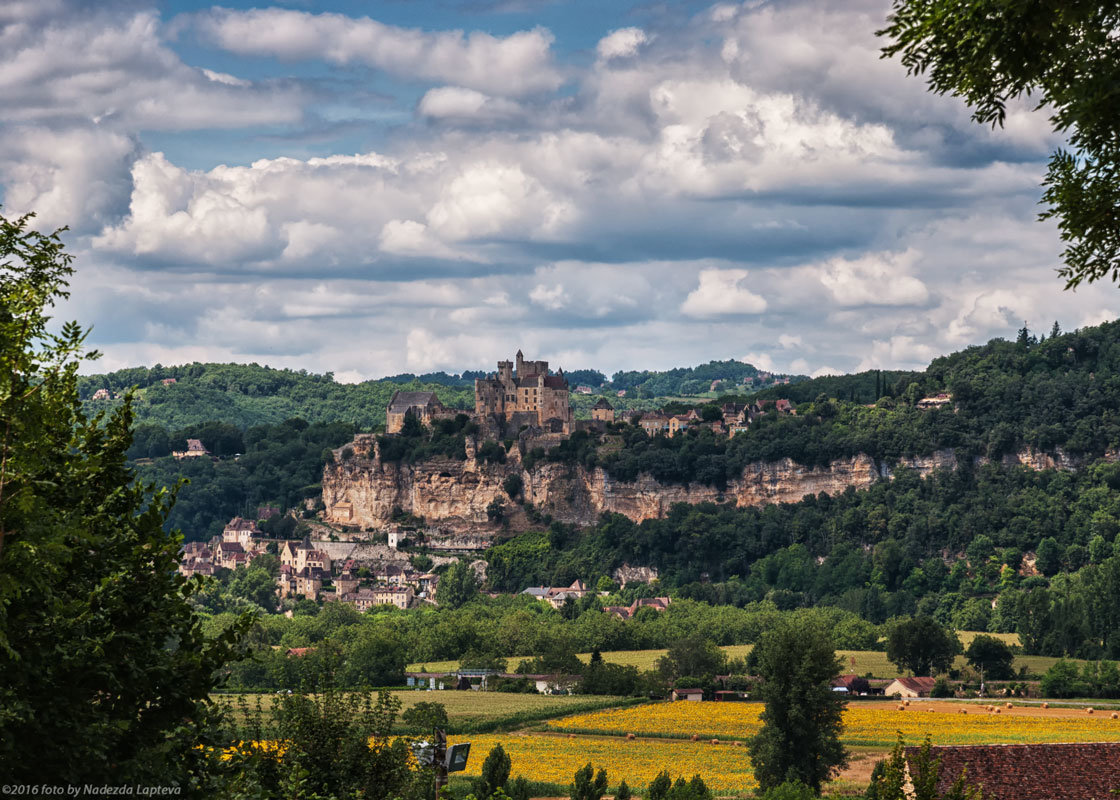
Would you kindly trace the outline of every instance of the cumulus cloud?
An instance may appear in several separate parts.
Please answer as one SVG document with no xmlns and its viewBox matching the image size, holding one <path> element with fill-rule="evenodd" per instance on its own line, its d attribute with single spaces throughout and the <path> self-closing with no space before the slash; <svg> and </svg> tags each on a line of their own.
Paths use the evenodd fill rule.
<svg viewBox="0 0 1120 800">
<path fill-rule="evenodd" d="M 752 292 L 744 285 L 750 275 L 749 270 L 735 269 L 726 270 L 710 269 L 699 272 L 699 286 L 686 297 L 680 311 L 688 317 L 705 318 L 729 315 L 740 315 L 759 314 L 767 310 L 767 301 L 762 297 Z"/>
<path fill-rule="evenodd" d="M 125 16 L 103 13 L 63 15 L 47 24 L 41 19 L 0 27 L 0 102 L 3 106 L 5 122 L 34 123 L 90 121 L 151 130 L 181 130 L 204 127 L 225 128 L 298 121 L 303 94 L 286 85 L 256 86 L 233 76 L 187 66 L 161 39 L 158 15 L 145 10 Z"/>
<path fill-rule="evenodd" d="M 628 27 L 613 31 L 599 41 L 596 48 L 599 59 L 605 61 L 616 58 L 621 58 L 633 56 L 637 53 L 639 48 L 648 41 L 647 35 L 641 28 L 633 27 Z"/>
<path fill-rule="evenodd" d="M 919 255 L 914 251 L 908 250 L 901 253 L 870 253 L 856 259 L 835 258 L 828 261 L 818 269 L 820 281 L 830 293 L 837 304 L 843 307 L 874 305 L 890 305 L 911 306 L 924 304 L 929 299 L 929 292 L 925 284 L 910 273 Z"/>
<path fill-rule="evenodd" d="M 313 13 L 272 8 L 241 11 L 216 8 L 197 17 L 196 24 L 202 34 L 221 48 L 243 55 L 270 56 L 286 59 L 319 59 L 340 64 L 363 63 L 399 76 L 453 83 L 492 94 L 513 95 L 556 89 L 562 78 L 552 63 L 550 48 L 554 37 L 541 27 L 500 38 L 484 32 L 439 31 L 431 32 L 384 24 L 369 18 L 357 19 L 334 13 Z"/>
<path fill-rule="evenodd" d="M 1100 321 L 1116 306 L 1107 285 L 1063 294 L 1053 273 L 1061 248 L 1054 226 L 1036 223 L 1038 184 L 1053 137 L 1043 116 L 1013 103 L 1004 131 L 974 125 L 959 100 L 932 95 L 895 62 L 880 60 L 874 32 L 889 8 L 889 0 L 821 0 L 715 5 L 695 14 L 646 8 L 610 15 L 589 40 L 557 41 L 543 28 L 491 35 L 413 26 L 276 8 L 204 11 L 168 26 L 140 0 L 119 6 L 20 1 L 0 5 L 0 174 L 6 211 L 40 210 L 43 226 L 71 224 L 80 265 L 72 306 L 116 364 L 215 358 L 334 370 L 350 379 L 426 369 L 482 368 L 517 347 L 566 367 L 667 368 L 741 354 L 762 368 L 820 374 L 833 368 L 918 366 L 931 356 L 1029 325 L 1045 331 L 1056 316 L 1066 328 Z M 228 52 L 217 55 L 183 36 L 192 31 Z M 420 18 L 409 3 L 395 19 Z"/>
</svg>

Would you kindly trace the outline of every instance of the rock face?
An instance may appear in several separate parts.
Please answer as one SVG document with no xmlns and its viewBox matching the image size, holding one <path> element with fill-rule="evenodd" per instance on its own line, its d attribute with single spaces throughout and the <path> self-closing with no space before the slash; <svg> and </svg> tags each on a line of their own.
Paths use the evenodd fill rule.
<svg viewBox="0 0 1120 800">
<path fill-rule="evenodd" d="M 603 512 L 620 513 L 636 521 L 665 516 L 673 504 L 711 502 L 750 506 L 799 501 L 807 494 L 842 492 L 849 487 L 864 489 L 889 475 L 866 454 L 834 461 L 826 468 L 809 468 L 786 459 L 777 462 L 752 464 L 723 491 L 704 485 L 661 484 L 645 474 L 632 481 L 616 481 L 600 468 L 592 470 L 555 463 L 541 463 L 525 471 L 516 457 L 502 465 L 477 462 L 470 447 L 467 460 L 435 459 L 416 465 L 382 462 L 375 452 L 329 463 L 324 470 L 322 488 L 327 522 L 377 529 L 390 524 L 395 514 L 406 513 L 425 518 L 425 523 L 463 532 L 487 527 L 487 508 L 495 498 L 511 503 L 502 486 L 507 475 L 521 475 L 525 500 L 558 520 L 580 524 L 593 524 Z M 946 464 L 943 458 L 912 459 L 907 465 L 926 473 Z"/>
<path fill-rule="evenodd" d="M 467 446 L 467 460 L 435 459 L 412 465 L 381 461 L 375 448 L 353 447 L 351 458 L 341 458 L 342 448 L 325 468 L 321 487 L 327 522 L 370 529 L 385 527 L 401 512 L 424 518 L 426 524 L 458 532 L 493 530 L 487 518 L 487 507 L 497 498 L 507 505 L 511 502 L 501 484 L 514 473 L 522 477 L 524 500 L 565 523 L 593 524 L 603 512 L 620 513 L 635 521 L 664 517 L 675 503 L 733 503 L 739 507 L 798 502 L 807 495 L 823 493 L 833 495 L 849 488 L 866 489 L 878 480 L 889 480 L 900 466 L 912 469 L 924 477 L 938 469 L 955 469 L 959 464 L 952 450 L 937 451 L 931 455 L 899 459 L 893 467 L 864 455 L 832 461 L 827 467 L 809 468 L 788 459 L 750 464 L 724 491 L 698 484 L 662 484 L 645 474 L 632 481 L 615 481 L 604 470 L 544 462 L 524 470 L 515 447 L 507 464 L 488 464 L 475 459 L 475 447 Z M 1033 469 L 1077 469 L 1082 461 L 1059 450 L 1053 455 L 1029 450 L 1004 457 L 1004 465 L 1018 464 Z M 1109 452 L 1105 457 L 1116 461 L 1120 454 Z"/>
</svg>

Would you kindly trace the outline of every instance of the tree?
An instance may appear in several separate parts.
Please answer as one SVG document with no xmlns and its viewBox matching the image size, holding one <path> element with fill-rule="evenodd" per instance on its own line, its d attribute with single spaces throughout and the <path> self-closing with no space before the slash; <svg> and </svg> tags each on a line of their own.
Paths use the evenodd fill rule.
<svg viewBox="0 0 1120 800">
<path fill-rule="evenodd" d="M 426 702 L 422 701 L 415 704 L 402 713 L 402 721 L 426 734 L 437 729 L 445 730 L 450 722 L 444 705 L 437 702 Z"/>
<path fill-rule="evenodd" d="M 999 0 L 974 0 L 964 13 L 956 0 L 895 0 L 888 27 L 878 32 L 892 41 L 883 50 L 885 56 L 901 55 L 901 61 L 911 75 L 926 74 L 931 91 L 962 97 L 973 110 L 973 118 L 982 124 L 1003 125 L 1008 102 L 1028 94 L 1051 112 L 1052 129 L 1068 141 L 1070 151 L 1059 149 L 1051 157 L 1042 200 L 1049 205 L 1040 218 L 1056 218 L 1065 249 L 1059 274 L 1070 288 L 1104 278 L 1120 281 L 1120 138 L 1120 97 L 1111 89 L 1120 83 L 1120 42 L 1114 33 L 1120 26 L 1120 7 L 1113 3 L 1091 2 L 1045 3 L 1010 3 Z"/>
<path fill-rule="evenodd" d="M 107 417 L 85 418 L 77 386 L 78 364 L 98 355 L 82 352 L 86 333 L 73 321 L 52 332 L 47 309 L 68 296 L 67 280 L 73 271 L 57 232 L 47 235 L 28 229 L 28 216 L 11 221 L 0 216 L 0 772 L 12 783 L 34 783 L 47 774 L 57 783 L 179 785 L 184 795 L 199 791 L 209 751 L 197 745 L 211 741 L 215 715 L 209 698 L 218 668 L 236 656 L 252 621 L 245 617 L 210 640 L 188 600 L 202 585 L 201 579 L 186 580 L 176 572 L 181 536 L 164 529 L 174 492 L 138 484 L 126 463 L 132 417 L 130 396 Z"/>
<path fill-rule="evenodd" d="M 1076 663 L 1061 659 L 1053 664 L 1043 676 L 1040 682 L 1040 691 L 1043 697 L 1064 698 L 1079 696 L 1084 693 L 1084 686 L 1081 680 Z"/>
<path fill-rule="evenodd" d="M 1054 537 L 1047 537 L 1041 540 L 1036 552 L 1036 568 L 1044 575 L 1051 576 L 1057 573 L 1061 568 L 1063 552 Z"/>
<path fill-rule="evenodd" d="M 596 775 L 592 778 L 593 771 L 592 766 L 589 762 L 588 764 L 576 771 L 570 790 L 570 800 L 601 800 L 607 789 L 607 776 L 604 770 L 600 769 Z"/>
<path fill-rule="evenodd" d="M 709 681 L 724 668 L 727 662 L 726 654 L 712 641 L 700 634 L 694 634 L 672 642 L 666 655 L 659 658 L 657 664 L 658 670 L 666 679 L 673 680 L 686 676 Z"/>
<path fill-rule="evenodd" d="M 791 780 L 799 780 L 819 793 L 821 785 L 847 763 L 847 754 L 840 741 L 845 698 L 832 690 L 831 682 L 842 673 L 842 661 L 836 656 L 830 634 L 821 622 L 784 619 L 760 638 L 754 649 L 761 683 L 760 692 L 765 708 L 761 715 L 762 729 L 749 742 L 749 753 L 760 788 L 764 791 Z"/>
<path fill-rule="evenodd" d="M 436 589 L 436 600 L 439 605 L 451 608 L 458 608 L 473 599 L 478 593 L 479 585 L 473 569 L 468 565 L 462 562 L 455 562 L 441 577 Z"/>
<path fill-rule="evenodd" d="M 480 798 L 486 798 L 491 796 L 499 789 L 504 789 L 509 783 L 510 772 L 512 764 L 511 759 L 501 745 L 497 744 L 491 750 L 485 759 L 480 771 L 480 777 L 472 781 L 474 795 Z"/>
<path fill-rule="evenodd" d="M 982 800 L 982 791 L 967 784 L 966 773 L 962 773 L 944 793 L 939 793 L 937 787 L 940 780 L 941 761 L 933 757 L 929 735 L 908 761 L 900 733 L 898 739 L 888 759 L 877 764 L 872 773 L 872 780 L 865 796 L 868 800 Z"/>
<path fill-rule="evenodd" d="M 431 780 L 431 771 L 410 769 L 411 754 L 406 739 L 392 736 L 392 728 L 401 703 L 384 689 L 375 696 L 370 692 L 338 692 L 330 685 L 329 676 L 320 676 L 323 690 L 315 694 L 284 694 L 264 712 L 238 714 L 245 721 L 229 733 L 230 740 L 245 743 L 232 752 L 236 790 L 230 797 L 360 797 L 372 800 L 387 800 L 422 796 L 423 786 Z M 268 746 L 270 737 L 285 742 L 283 750 Z"/>
<path fill-rule="evenodd" d="M 523 480 L 519 474 L 511 474 L 505 478 L 502 485 L 503 489 L 510 498 L 514 500 L 521 495 L 523 488 Z"/>
<path fill-rule="evenodd" d="M 500 524 L 504 520 L 506 511 L 505 505 L 499 497 L 495 497 L 488 505 L 486 509 L 486 514 L 489 521 L 495 524 Z"/>
<path fill-rule="evenodd" d="M 1005 680 L 1014 677 L 1013 665 L 1014 653 L 1006 643 L 996 637 L 984 635 L 975 637 L 965 652 L 966 659 L 974 668 L 981 670 L 984 677 L 993 680 Z"/>
<path fill-rule="evenodd" d="M 900 670 L 909 670 L 914 676 L 925 676 L 947 671 L 951 667 L 953 660 L 961 651 L 961 646 L 956 634 L 942 626 L 932 618 L 920 616 L 896 623 L 889 631 L 887 639 L 887 658 Z"/>
</svg>

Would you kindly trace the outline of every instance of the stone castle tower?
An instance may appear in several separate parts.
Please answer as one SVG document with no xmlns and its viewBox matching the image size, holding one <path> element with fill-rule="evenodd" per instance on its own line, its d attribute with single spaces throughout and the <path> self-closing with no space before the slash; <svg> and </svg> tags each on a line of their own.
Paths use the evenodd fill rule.
<svg viewBox="0 0 1120 800">
<path fill-rule="evenodd" d="M 498 371 L 475 381 L 475 413 L 478 418 L 496 418 L 515 425 L 528 424 L 554 432 L 567 434 L 571 432 L 573 415 L 569 400 L 569 386 L 561 370 L 555 375 L 550 375 L 548 361 L 526 361 L 520 349 L 516 355 L 516 365 L 508 361 L 497 362 Z"/>
</svg>

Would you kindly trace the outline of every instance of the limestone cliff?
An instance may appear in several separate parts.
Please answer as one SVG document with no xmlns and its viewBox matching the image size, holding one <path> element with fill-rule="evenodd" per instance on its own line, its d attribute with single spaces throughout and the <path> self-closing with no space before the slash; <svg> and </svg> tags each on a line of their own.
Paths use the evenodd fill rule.
<svg viewBox="0 0 1120 800">
<path fill-rule="evenodd" d="M 435 459 L 416 465 L 382 462 L 374 451 L 337 459 L 325 467 L 322 486 L 327 522 L 373 529 L 389 525 L 395 513 L 403 512 L 424 518 L 427 524 L 463 531 L 487 526 L 486 508 L 496 498 L 509 502 L 502 485 L 508 475 L 521 475 L 525 500 L 558 520 L 590 525 L 604 512 L 620 513 L 637 521 L 664 516 L 674 503 L 731 502 L 741 507 L 798 501 L 808 494 L 841 492 L 850 487 L 862 489 L 890 474 L 865 455 L 834 461 L 825 468 L 809 468 L 789 460 L 752 464 L 723 491 L 710 486 L 662 484 L 644 474 L 633 481 L 616 481 L 600 468 L 592 470 L 555 463 L 541 463 L 524 470 L 514 449 L 509 463 L 499 465 L 479 462 L 469 447 L 467 460 Z M 925 473 L 944 465 L 944 459 L 911 459 L 907 464 Z"/>
<path fill-rule="evenodd" d="M 487 508 L 495 498 L 510 503 L 502 484 L 509 475 L 521 475 L 525 500 L 558 520 L 580 524 L 593 524 L 603 512 L 620 513 L 636 521 L 664 517 L 674 503 L 729 502 L 741 507 L 796 502 L 810 494 L 835 494 L 848 488 L 865 489 L 877 481 L 891 478 L 900 465 L 915 470 L 924 477 L 938 469 L 955 469 L 959 464 L 952 450 L 942 450 L 926 456 L 898 459 L 892 466 L 862 455 L 832 461 L 827 467 L 809 468 L 789 459 L 751 464 L 722 491 L 705 485 L 662 484 L 645 474 L 632 481 L 616 481 L 600 468 L 589 471 L 581 467 L 554 463 L 539 463 L 529 470 L 524 469 L 515 447 L 507 464 L 487 464 L 475 459 L 474 447 L 468 446 L 466 460 L 436 459 L 413 465 L 382 462 L 374 447 L 342 448 L 325 468 L 322 485 L 327 522 L 376 529 L 390 524 L 395 513 L 403 512 L 424 518 L 426 524 L 460 532 L 487 529 Z M 1037 469 L 1077 469 L 1082 461 L 1058 449 L 1054 455 L 1028 450 L 1003 457 L 1002 463 Z M 1120 453 L 1108 452 L 1105 458 L 1117 461 Z"/>
</svg>

